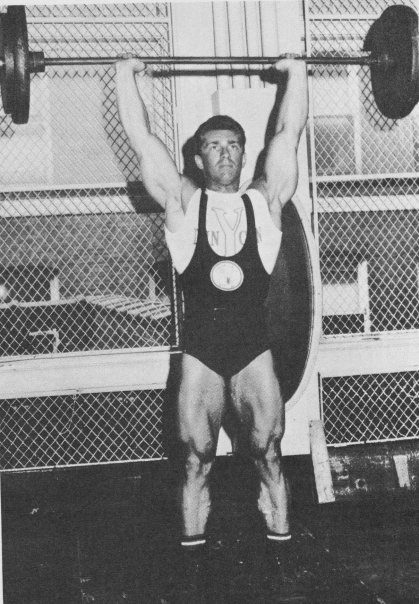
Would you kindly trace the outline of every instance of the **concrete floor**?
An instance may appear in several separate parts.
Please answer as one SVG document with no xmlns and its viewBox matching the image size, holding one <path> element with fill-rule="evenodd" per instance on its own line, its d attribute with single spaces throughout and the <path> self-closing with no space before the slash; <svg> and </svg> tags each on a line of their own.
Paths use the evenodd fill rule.
<svg viewBox="0 0 419 604">
<path fill-rule="evenodd" d="M 4 604 L 171 604 L 171 582 L 176 570 L 173 475 L 166 461 L 38 472 L 10 473 L 2 475 L 3 518 Z M 402 493 L 356 502 L 343 502 L 319 506 L 314 501 L 312 476 L 309 458 L 303 457 L 286 459 L 293 490 L 294 546 L 298 559 L 310 581 L 310 591 L 304 600 L 271 593 L 263 553 L 264 542 L 263 525 L 255 507 L 256 484 L 249 465 L 231 458 L 218 458 L 213 474 L 213 512 L 209 524 L 209 582 L 206 601 L 210 604 L 255 604 L 265 602 L 309 602 L 313 604 L 346 603 L 412 604 L 419 602 L 419 497 L 411 493 Z"/>
</svg>

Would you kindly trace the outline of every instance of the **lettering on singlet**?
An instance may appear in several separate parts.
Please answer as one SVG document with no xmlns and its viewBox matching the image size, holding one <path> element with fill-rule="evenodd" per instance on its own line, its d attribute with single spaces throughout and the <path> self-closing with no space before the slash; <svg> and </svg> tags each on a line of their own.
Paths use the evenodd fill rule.
<svg viewBox="0 0 419 604">
<path fill-rule="evenodd" d="M 222 209 L 213 207 L 211 210 L 215 215 L 222 231 L 213 229 L 207 231 L 208 242 L 213 249 L 221 256 L 231 256 L 237 253 L 243 246 L 245 242 L 247 234 L 247 229 L 238 230 L 240 225 L 244 208 L 238 208 L 234 209 L 235 219 L 233 223 L 229 220 L 229 213 Z M 260 227 L 256 229 L 257 240 L 259 243 L 262 239 Z M 194 245 L 197 242 L 198 228 L 195 229 Z"/>
<path fill-rule="evenodd" d="M 236 254 L 239 250 L 239 243 L 237 233 L 241 218 L 244 208 L 237 208 L 234 210 L 235 220 L 233 224 L 230 223 L 227 212 L 219 208 L 213 207 L 212 209 L 216 216 L 218 222 L 224 235 L 224 250 L 220 250 L 220 255 L 229 256 Z"/>
</svg>

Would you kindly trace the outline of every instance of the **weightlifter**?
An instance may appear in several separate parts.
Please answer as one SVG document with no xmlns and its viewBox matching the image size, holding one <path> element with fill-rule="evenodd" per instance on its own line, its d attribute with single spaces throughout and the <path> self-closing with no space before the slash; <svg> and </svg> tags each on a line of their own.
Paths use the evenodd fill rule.
<svg viewBox="0 0 419 604">
<path fill-rule="evenodd" d="M 273 65 L 278 82 L 285 83 L 277 116 L 275 133 L 267 148 L 262 174 L 244 190 L 240 188 L 240 175 L 245 162 L 245 134 L 241 126 L 229 116 L 214 116 L 200 126 L 194 136 L 196 165 L 202 173 L 206 188 L 201 190 L 195 182 L 179 173 L 165 146 L 150 130 L 148 115 L 141 94 L 147 67 L 137 59 L 127 59 L 116 62 L 116 79 L 119 114 L 130 143 L 139 160 L 143 182 L 150 195 L 165 209 L 165 230 L 167 243 L 174 266 L 180 276 L 184 299 L 184 347 L 177 405 L 178 430 L 184 453 L 180 503 L 182 523 L 181 552 L 194 565 L 205 549 L 207 521 L 210 509 L 209 475 L 215 457 L 218 435 L 227 411 L 235 416 L 238 429 L 237 440 L 254 461 L 260 482 L 259 507 L 266 521 L 267 543 L 279 560 L 290 539 L 289 490 L 281 459 L 280 445 L 284 430 L 285 411 L 267 334 L 264 304 L 272 273 L 281 244 L 281 212 L 296 190 L 298 174 L 297 149 L 307 118 L 307 88 L 306 67 L 303 62 L 285 58 Z M 195 585 L 191 585 L 189 595 L 185 592 L 178 601 L 199 602 Z"/>
</svg>

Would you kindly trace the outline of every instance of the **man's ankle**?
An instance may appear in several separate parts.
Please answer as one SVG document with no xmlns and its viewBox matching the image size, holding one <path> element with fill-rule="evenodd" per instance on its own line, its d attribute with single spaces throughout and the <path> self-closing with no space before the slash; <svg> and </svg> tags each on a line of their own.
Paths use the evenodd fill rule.
<svg viewBox="0 0 419 604">
<path fill-rule="evenodd" d="M 194 535 L 183 535 L 180 539 L 180 546 L 183 551 L 198 551 L 203 550 L 206 544 L 207 539 L 205 534 L 198 534 Z"/>
<path fill-rule="evenodd" d="M 285 532 L 279 533 L 281 532 L 268 531 L 266 535 L 269 544 L 270 543 L 285 543 L 291 541 L 292 536 L 291 532 Z"/>
</svg>

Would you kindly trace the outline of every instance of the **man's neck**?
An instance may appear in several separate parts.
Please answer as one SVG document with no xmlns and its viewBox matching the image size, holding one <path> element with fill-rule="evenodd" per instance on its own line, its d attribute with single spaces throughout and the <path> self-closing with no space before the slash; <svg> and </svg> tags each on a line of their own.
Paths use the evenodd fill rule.
<svg viewBox="0 0 419 604">
<path fill-rule="evenodd" d="M 234 193 L 239 191 L 239 183 L 233 183 L 228 185 L 224 185 L 216 183 L 209 183 L 205 185 L 208 190 L 223 193 Z"/>
</svg>

